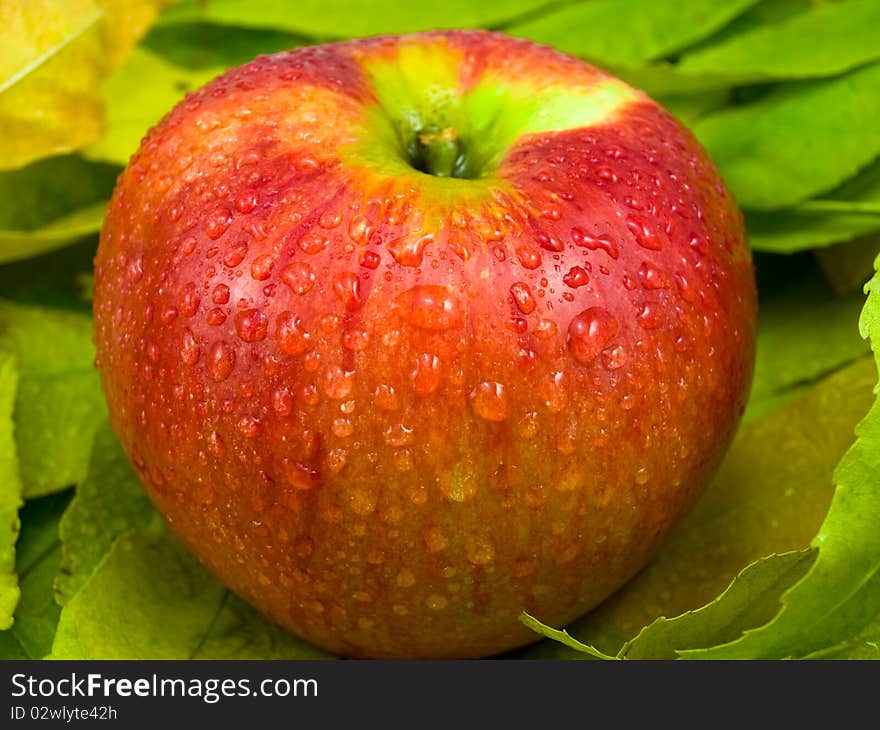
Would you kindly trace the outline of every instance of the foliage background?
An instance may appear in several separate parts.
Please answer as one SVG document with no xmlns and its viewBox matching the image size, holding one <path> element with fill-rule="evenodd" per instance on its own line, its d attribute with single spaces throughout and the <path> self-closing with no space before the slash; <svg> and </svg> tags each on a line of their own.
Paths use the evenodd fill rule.
<svg viewBox="0 0 880 730">
<path fill-rule="evenodd" d="M 182 0 L 4 0 L 0 13 L 0 658 L 300 658 L 326 655 L 277 629 L 225 590 L 171 538 L 141 492 L 109 427 L 93 362 L 90 313 L 91 262 L 106 202 L 118 174 L 144 134 L 184 93 L 256 55 L 337 38 L 448 27 L 486 27 L 536 39 L 587 59 L 644 89 L 689 125 L 710 152 L 745 212 L 759 280 L 761 315 L 756 376 L 743 426 L 715 481 L 654 562 L 620 592 L 564 633 L 530 622 L 552 638 L 512 654 L 517 657 L 734 658 L 880 658 L 880 415 L 874 402 L 876 366 L 869 347 L 880 340 L 880 284 L 871 278 L 880 237 L 880 7 L 876 0 L 447 0 L 443 3 L 403 3 L 398 0 Z"/>
</svg>

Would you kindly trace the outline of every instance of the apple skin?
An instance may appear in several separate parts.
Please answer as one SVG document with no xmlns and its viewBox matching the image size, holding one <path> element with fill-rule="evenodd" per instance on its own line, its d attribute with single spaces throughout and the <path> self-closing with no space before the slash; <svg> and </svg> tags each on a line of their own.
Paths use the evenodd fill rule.
<svg viewBox="0 0 880 730">
<path fill-rule="evenodd" d="M 494 33 L 449 31 L 330 44 L 259 58 L 192 93 L 151 130 L 117 183 L 97 253 L 94 307 L 98 360 L 112 423 L 148 494 L 178 536 L 224 583 L 274 621 L 328 650 L 356 657 L 479 657 L 520 646 L 538 638 L 517 619 L 523 610 L 552 625 L 564 625 L 609 596 L 644 565 L 714 472 L 744 411 L 753 365 L 757 291 L 741 215 L 710 160 L 689 132 L 655 102 L 589 65 L 542 46 Z M 461 131 L 479 178 L 460 179 L 417 172 L 400 141 L 434 116 L 446 134 L 451 119 L 473 127 Z"/>
</svg>

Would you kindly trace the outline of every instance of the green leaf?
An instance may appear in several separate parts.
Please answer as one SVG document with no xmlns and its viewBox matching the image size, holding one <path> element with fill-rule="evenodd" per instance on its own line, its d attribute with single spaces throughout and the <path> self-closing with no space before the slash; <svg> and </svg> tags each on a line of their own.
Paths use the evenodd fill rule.
<svg viewBox="0 0 880 730">
<path fill-rule="evenodd" d="M 135 529 L 118 538 L 90 579 L 62 610 L 52 651 L 51 658 L 136 659 L 241 658 L 320 658 L 328 655 L 269 624 L 235 599 L 159 523 L 150 527 Z"/>
<path fill-rule="evenodd" d="M 568 4 L 530 20 L 506 27 L 507 32 L 554 46 L 560 50 L 598 62 L 623 66 L 637 66 L 669 55 L 711 34 L 755 4 L 757 0 L 694 0 L 684 3 L 668 0 L 631 0 L 623 5 L 618 0 L 596 0 L 592 2 Z"/>
<path fill-rule="evenodd" d="M 97 203 L 62 217 L 37 230 L 29 231 L 0 231 L 0 263 L 23 259 L 62 247 L 74 241 L 99 231 L 103 221 L 105 209 L 105 203 Z"/>
<path fill-rule="evenodd" d="M 836 293 L 843 295 L 862 290 L 865 284 L 870 280 L 873 270 L 873 261 L 880 250 L 880 235 L 873 234 L 831 247 L 817 249 L 814 253 L 831 285 Z"/>
<path fill-rule="evenodd" d="M 15 545 L 20 529 L 18 511 L 22 503 L 22 487 L 19 477 L 13 432 L 13 410 L 18 377 L 15 353 L 7 347 L 0 345 L 0 631 L 7 629 L 12 625 L 12 616 L 20 596 L 17 574 L 15 568 Z"/>
<path fill-rule="evenodd" d="M 187 92 L 195 90 L 223 71 L 223 67 L 206 70 L 193 70 L 177 67 L 148 51 L 139 48 L 134 51 L 126 63 L 105 83 L 103 88 L 107 109 L 107 132 L 104 137 L 84 150 L 83 154 L 90 159 L 125 164 L 138 147 L 140 142 L 150 128 L 175 106 Z"/>
<path fill-rule="evenodd" d="M 830 80 L 785 84 L 750 104 L 721 111 L 702 120 L 695 126 L 694 133 L 707 148 L 741 205 L 751 209 L 771 209 L 789 206 L 834 188 L 874 160 L 880 153 L 880 136 L 876 132 L 876 119 L 880 114 L 880 62 Z"/>
<path fill-rule="evenodd" d="M 547 626 L 536 619 L 527 613 L 523 613 L 520 618 L 524 625 L 536 632 L 548 638 L 558 642 L 574 650 L 588 655 L 593 658 L 607 660 L 616 658 L 605 654 L 592 645 L 586 644 L 571 636 L 567 631 L 555 629 Z"/>
<path fill-rule="evenodd" d="M 91 319 L 83 315 L 15 304 L 0 300 L 0 340 L 10 342 L 18 354 L 20 377 L 15 407 L 16 438 L 24 496 L 30 498 L 59 490 L 82 480 L 85 475 L 94 432 L 107 412 L 97 372 L 94 367 Z"/>
<path fill-rule="evenodd" d="M 224 26 L 197 22 L 155 25 L 144 39 L 142 47 L 176 66 L 194 69 L 223 69 L 240 65 L 253 60 L 257 55 L 274 53 L 295 48 L 309 42 L 300 35 L 271 29 Z"/>
<path fill-rule="evenodd" d="M 61 521 L 60 534 L 63 546 L 63 557 L 60 571 L 55 583 L 56 596 L 62 606 L 66 604 L 85 583 L 118 536 L 135 527 L 145 526 L 159 517 L 142 488 L 108 422 L 104 422 L 96 432 L 88 474 L 82 483 L 77 486 L 76 493 Z"/>
<path fill-rule="evenodd" d="M 678 68 L 682 73 L 726 75 L 741 83 L 769 80 L 832 76 L 880 58 L 880 5 L 874 0 L 851 0 L 845 3 L 819 4 L 807 11 L 775 24 L 759 26 L 750 31 L 733 37 L 726 41 L 683 56 Z"/>
<path fill-rule="evenodd" d="M 701 608 L 670 619 L 661 617 L 646 627 L 621 650 L 621 657 L 628 659 L 677 659 L 682 650 L 718 644 L 738 638 L 744 631 L 769 620 L 778 612 L 783 591 L 803 576 L 815 558 L 814 551 L 804 550 L 765 557 L 748 566 L 715 601 Z"/>
<path fill-rule="evenodd" d="M 863 631 L 853 637 L 834 646 L 808 655 L 805 659 L 850 660 L 880 660 L 880 613 Z"/>
<path fill-rule="evenodd" d="M 91 163 L 72 155 L 41 160 L 18 170 L 0 172 L 0 263 L 18 260 L 44 253 L 69 244 L 85 236 L 96 233 L 102 224 L 104 205 L 111 195 L 120 168 L 113 165 Z M 0 292 L 5 289 L 0 281 Z"/>
<path fill-rule="evenodd" d="M 28 501 L 21 511 L 22 527 L 17 546 L 16 564 L 21 590 L 21 598 L 15 613 L 15 621 L 11 629 L 0 633 L 0 659 L 41 659 L 50 651 L 60 611 L 53 595 L 53 582 L 59 565 L 61 550 L 58 534 L 58 522 L 69 501 L 70 493 L 66 492 Z"/>
<path fill-rule="evenodd" d="M 447 0 L 441 3 L 412 4 L 393 0 L 334 0 L 331 8 L 323 0 L 299 0 L 294 7 L 272 0 L 250 0 L 246 4 L 235 0 L 212 0 L 208 2 L 189 0 L 169 9 L 162 17 L 162 23 L 205 21 L 226 25 L 284 30 L 327 39 L 409 32 L 442 28 L 463 28 L 496 27 L 547 5 L 549 0 Z"/>
<path fill-rule="evenodd" d="M 856 323 L 865 299 L 859 291 L 844 297 L 836 295 L 812 257 L 804 255 L 797 257 L 779 257 L 763 256 L 756 258 L 760 296 L 756 362 L 750 398 L 745 416 L 745 422 L 756 420 L 794 398 L 822 378 L 869 353 L 869 346 L 859 335 Z M 859 418 L 871 404 L 866 401 Z"/>
<path fill-rule="evenodd" d="M 712 648 L 686 653 L 692 658 L 778 658 L 802 656 L 845 640 L 866 626 L 880 611 L 880 533 L 877 529 L 877 520 L 880 513 L 880 401 L 876 401 L 856 430 L 857 440 L 842 459 L 834 474 L 836 489 L 828 514 L 812 544 L 818 551 L 817 559 L 807 574 L 784 595 L 782 608 L 774 619 L 761 627 L 748 632 L 735 641 Z M 863 337 L 869 338 L 876 357 L 880 360 L 880 272 L 866 287 L 868 298 L 861 316 L 860 327 Z"/>
<path fill-rule="evenodd" d="M 91 304 L 87 289 L 93 268 L 92 264 L 97 246 L 97 236 L 92 236 L 69 246 L 31 258 L 0 265 L 0 291 L 4 299 L 38 307 L 76 311 L 88 315 L 91 311 Z"/>
</svg>

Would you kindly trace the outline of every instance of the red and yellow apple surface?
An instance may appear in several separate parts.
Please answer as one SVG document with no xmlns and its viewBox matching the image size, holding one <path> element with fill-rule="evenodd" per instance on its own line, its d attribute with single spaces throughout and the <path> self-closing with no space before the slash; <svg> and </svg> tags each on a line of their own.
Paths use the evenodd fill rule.
<svg viewBox="0 0 880 730">
<path fill-rule="evenodd" d="M 367 657 L 473 657 L 493 654 L 538 638 L 518 620 L 523 610 L 552 625 L 564 625 L 608 596 L 643 566 L 707 481 L 725 451 L 746 402 L 754 355 L 755 283 L 741 216 L 705 152 L 684 127 L 648 97 L 585 63 L 534 43 L 485 32 L 439 32 L 329 44 L 265 57 L 223 75 L 180 103 L 147 137 L 116 185 L 96 259 L 95 314 L 98 361 L 114 427 L 152 500 L 181 539 L 232 589 L 274 621 L 333 652 Z"/>
</svg>

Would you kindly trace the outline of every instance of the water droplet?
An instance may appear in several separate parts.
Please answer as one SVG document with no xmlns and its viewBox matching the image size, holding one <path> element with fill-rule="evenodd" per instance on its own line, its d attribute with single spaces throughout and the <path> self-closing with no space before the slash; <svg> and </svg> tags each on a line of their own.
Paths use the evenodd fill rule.
<svg viewBox="0 0 880 730">
<path fill-rule="evenodd" d="M 683 300 L 689 303 L 694 303 L 698 297 L 698 293 L 695 286 L 692 283 L 683 273 L 677 273 L 675 277 L 677 288 L 678 291 Z"/>
<path fill-rule="evenodd" d="M 649 262 L 645 261 L 641 265 L 638 271 L 638 277 L 642 287 L 648 290 L 655 290 L 669 287 L 670 283 L 669 278 L 666 273 L 652 266 Z"/>
<path fill-rule="evenodd" d="M 516 254 L 521 265 L 525 268 L 531 270 L 537 269 L 542 264 L 542 258 L 539 252 L 530 246 L 521 246 L 516 249 Z"/>
<path fill-rule="evenodd" d="M 213 213 L 207 220 L 205 224 L 205 232 L 211 240 L 216 240 L 226 232 L 232 221 L 232 212 L 224 208 Z"/>
<path fill-rule="evenodd" d="M 329 244 L 329 240 L 324 236 L 315 232 L 305 233 L 299 240 L 298 243 L 299 248 L 305 253 L 310 254 L 316 254 L 325 249 Z"/>
<path fill-rule="evenodd" d="M 631 214 L 626 217 L 626 223 L 627 227 L 633 235 L 638 245 L 646 249 L 656 251 L 661 249 L 662 245 L 652 227 L 643 219 L 637 216 Z"/>
<path fill-rule="evenodd" d="M 356 352 L 363 351 L 368 345 L 371 337 L 367 331 L 358 329 L 351 329 L 345 331 L 342 336 L 342 344 L 347 349 Z"/>
<path fill-rule="evenodd" d="M 377 501 L 377 495 L 375 491 L 364 488 L 354 488 L 350 494 L 350 504 L 352 511 L 361 516 L 366 516 L 372 513 L 376 509 Z"/>
<path fill-rule="evenodd" d="M 510 288 L 510 292 L 518 309 L 524 314 L 528 315 L 534 311 L 537 305 L 532 292 L 528 284 L 520 281 L 513 284 Z"/>
<path fill-rule="evenodd" d="M 352 434 L 354 430 L 354 426 L 350 419 L 344 418 L 338 418 L 333 420 L 331 427 L 333 434 L 339 438 L 346 438 Z"/>
<path fill-rule="evenodd" d="M 416 267 L 421 265 L 424 254 L 424 248 L 434 240 L 433 234 L 409 234 L 398 238 L 388 244 L 388 249 L 395 260 L 402 266 Z"/>
<path fill-rule="evenodd" d="M 189 328 L 185 328 L 183 335 L 180 353 L 182 361 L 189 366 L 195 365 L 199 358 L 200 352 L 199 346 L 193 334 Z"/>
<path fill-rule="evenodd" d="M 374 393 L 374 401 L 375 405 L 383 410 L 391 412 L 399 409 L 399 399 L 393 386 L 386 384 L 379 384 Z"/>
<path fill-rule="evenodd" d="M 273 407 L 274 411 L 283 417 L 291 414 L 293 407 L 293 398 L 288 386 L 281 386 L 273 392 Z"/>
<path fill-rule="evenodd" d="M 357 275 L 351 272 L 341 272 L 334 277 L 333 282 L 334 290 L 343 303 L 346 309 L 350 311 L 354 311 L 362 306 L 363 300 L 361 295 L 360 284 Z"/>
<path fill-rule="evenodd" d="M 373 270 L 377 269 L 381 262 L 381 258 L 379 254 L 373 251 L 365 251 L 362 256 L 360 262 L 361 266 Z"/>
<path fill-rule="evenodd" d="M 449 541 L 445 534 L 438 528 L 429 528 L 426 532 L 424 537 L 427 548 L 431 552 L 440 552 L 446 549 Z"/>
<path fill-rule="evenodd" d="M 209 311 L 206 317 L 207 323 L 211 326 L 218 326 L 224 323 L 227 317 L 226 316 L 222 309 L 215 307 Z"/>
<path fill-rule="evenodd" d="M 635 480 L 637 484 L 642 485 L 646 484 L 649 480 L 649 473 L 647 469 L 641 466 L 636 473 Z"/>
<path fill-rule="evenodd" d="M 655 329 L 661 325 L 663 320 L 662 310 L 657 304 L 649 302 L 644 304 L 637 317 L 638 324 L 645 329 Z"/>
<path fill-rule="evenodd" d="M 200 298 L 197 294 L 195 284 L 191 282 L 184 287 L 180 303 L 180 313 L 186 317 L 193 317 L 197 312 L 201 302 Z"/>
<path fill-rule="evenodd" d="M 590 278 L 586 270 L 582 267 L 578 266 L 573 266 L 563 277 L 563 283 L 570 288 L 578 288 L 586 285 L 590 282 Z"/>
<path fill-rule="evenodd" d="M 235 350 L 222 340 L 214 343 L 211 347 L 208 353 L 206 365 L 209 374 L 216 383 L 225 380 L 231 372 L 235 363 Z"/>
<path fill-rule="evenodd" d="M 331 230 L 337 227 L 341 223 L 342 217 L 339 213 L 335 211 L 327 210 L 322 213 L 318 221 L 319 226 L 327 230 Z"/>
<path fill-rule="evenodd" d="M 365 216 L 361 215 L 356 215 L 349 221 L 348 232 L 352 240 L 360 245 L 366 244 L 369 238 L 371 232 L 371 228 Z"/>
<path fill-rule="evenodd" d="M 276 340 L 280 349 L 286 354 L 292 356 L 298 356 L 308 351 L 311 346 L 310 340 L 312 335 L 304 329 L 299 318 L 291 312 L 285 311 L 278 315 L 276 329 Z"/>
<path fill-rule="evenodd" d="M 261 281 L 268 279 L 274 266 L 274 259 L 269 255 L 263 255 L 254 259 L 251 265 L 251 276 L 254 280 Z"/>
<path fill-rule="evenodd" d="M 208 451 L 216 458 L 222 458 L 226 453 L 227 449 L 224 441 L 220 435 L 215 431 L 213 431 L 208 438 Z"/>
<path fill-rule="evenodd" d="M 253 191 L 245 190 L 238 193 L 234 203 L 236 210 L 244 214 L 251 212 L 257 206 L 257 196 Z"/>
<path fill-rule="evenodd" d="M 448 604 L 448 600 L 443 596 L 439 594 L 431 594 L 426 600 L 427 607 L 432 610 L 443 610 Z"/>
<path fill-rule="evenodd" d="M 238 336 L 245 342 L 251 343 L 261 341 L 266 337 L 268 329 L 268 320 L 265 314 L 261 311 L 257 309 L 250 309 L 238 312 L 235 316 L 235 326 Z"/>
<path fill-rule="evenodd" d="M 411 324 L 424 329 L 439 331 L 446 330 L 461 326 L 463 318 L 460 304 L 451 287 L 428 285 L 418 285 L 402 293 L 395 298 L 393 307 L 396 313 Z"/>
<path fill-rule="evenodd" d="M 400 447 L 408 445 L 412 443 L 414 439 L 413 429 L 401 423 L 396 423 L 389 426 L 384 433 L 384 441 L 389 445 L 395 447 Z"/>
<path fill-rule="evenodd" d="M 313 269 L 308 263 L 302 262 L 294 262 L 284 267 L 280 273 L 280 279 L 285 284 L 295 293 L 299 295 L 305 294 L 313 287 L 315 280 L 315 275 Z"/>
<path fill-rule="evenodd" d="M 427 395 L 433 392 L 439 387 L 441 380 L 441 364 L 438 356 L 428 353 L 421 353 L 417 359 L 416 366 L 411 375 L 416 393 L 420 395 Z"/>
<path fill-rule="evenodd" d="M 354 377 L 354 372 L 344 370 L 337 366 L 332 366 L 323 372 L 322 383 L 322 388 L 324 392 L 329 398 L 341 400 L 345 398 L 350 394 L 353 387 Z"/>
<path fill-rule="evenodd" d="M 222 260 L 224 265 L 230 268 L 236 267 L 242 262 L 246 255 L 248 250 L 248 244 L 246 240 L 241 240 L 230 246 L 225 252 Z"/>
<path fill-rule="evenodd" d="M 618 322 L 607 310 L 597 307 L 592 307 L 578 314 L 571 322 L 568 328 L 567 341 L 567 347 L 574 358 L 583 365 L 589 365 L 606 346 L 618 331 Z"/>
<path fill-rule="evenodd" d="M 224 304 L 228 303 L 230 296 L 230 290 L 228 286 L 224 284 L 219 284 L 212 290 L 212 301 L 216 304 Z"/>
<path fill-rule="evenodd" d="M 627 359 L 626 349 L 621 345 L 617 345 L 602 351 L 602 361 L 606 369 L 611 370 L 618 369 L 624 365 Z"/>
<path fill-rule="evenodd" d="M 580 229 L 575 227 L 571 231 L 572 240 L 576 245 L 587 248 L 589 250 L 601 250 L 608 254 L 612 259 L 618 259 L 619 255 L 619 246 L 606 234 L 601 234 L 597 236 L 586 233 Z"/>
<path fill-rule="evenodd" d="M 411 587 L 416 583 L 415 577 L 411 571 L 407 569 L 403 569 L 397 574 L 396 582 L 399 587 Z"/>
<path fill-rule="evenodd" d="M 488 421 L 499 422 L 507 418 L 509 411 L 508 399 L 503 384 L 493 381 L 483 381 L 470 393 L 471 404 L 474 411 L 478 416 Z"/>
<path fill-rule="evenodd" d="M 254 438 L 260 435 L 262 431 L 262 424 L 259 419 L 251 415 L 246 415 L 239 420 L 238 427 L 241 434 L 246 438 Z"/>
<path fill-rule="evenodd" d="M 142 279 L 144 274 L 142 264 L 142 258 L 137 255 L 128 265 L 126 271 L 127 277 L 131 283 L 137 283 Z"/>
<path fill-rule="evenodd" d="M 470 562 L 475 565 L 486 565 L 490 563 L 494 560 L 495 554 L 494 548 L 491 543 L 484 539 L 477 539 L 470 542 L 467 549 L 467 557 Z"/>
</svg>

